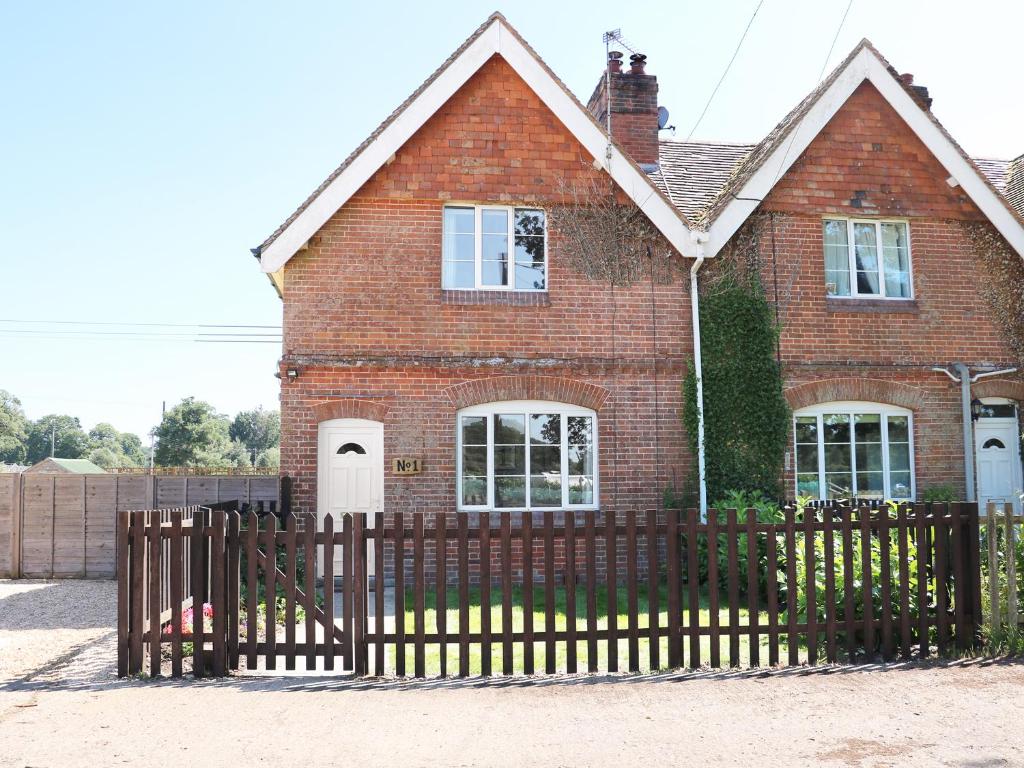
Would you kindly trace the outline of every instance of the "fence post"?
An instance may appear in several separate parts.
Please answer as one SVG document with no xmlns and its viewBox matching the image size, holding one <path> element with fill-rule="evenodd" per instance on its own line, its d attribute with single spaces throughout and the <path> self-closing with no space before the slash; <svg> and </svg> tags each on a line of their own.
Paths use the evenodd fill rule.
<svg viewBox="0 0 1024 768">
<path fill-rule="evenodd" d="M 980 531 L 979 506 L 975 501 L 967 505 L 969 519 L 966 538 L 968 550 L 968 560 L 971 577 L 971 626 L 973 643 L 976 647 L 980 642 L 983 621 L 982 598 L 982 578 L 980 558 Z"/>
<path fill-rule="evenodd" d="M 287 475 L 282 475 L 279 480 L 279 491 L 280 503 L 279 507 L 282 516 L 286 517 L 291 512 L 292 481 L 291 477 Z"/>
<path fill-rule="evenodd" d="M 149 609 L 148 621 L 149 635 L 150 677 L 158 677 L 161 673 L 161 572 L 161 514 L 156 511 L 144 512 L 147 520 L 148 559 L 147 566 Z"/>
<path fill-rule="evenodd" d="M 117 592 L 117 659 L 118 677 L 126 677 L 128 673 L 129 647 L 129 588 L 130 583 L 129 552 L 129 532 L 130 512 L 117 512 L 115 518 L 116 523 L 115 536 Z"/>
<path fill-rule="evenodd" d="M 240 516 L 237 510 L 233 509 L 227 513 L 228 520 L 227 545 L 227 608 L 229 669 L 239 669 L 239 655 L 240 586 L 241 582 L 240 559 L 241 540 L 240 533 Z"/>
<path fill-rule="evenodd" d="M 204 616 L 203 612 L 204 602 L 205 579 L 208 572 L 204 562 L 206 509 L 198 506 L 193 513 L 193 524 L 191 529 L 190 556 L 192 605 L 193 615 L 193 675 L 198 678 L 205 676 L 205 649 Z"/>
<path fill-rule="evenodd" d="M 223 509 L 211 511 L 212 536 L 210 542 L 210 600 L 213 610 L 213 646 L 212 671 L 214 676 L 224 676 L 227 672 L 227 592 L 226 583 L 227 563 L 225 555 L 226 514 Z"/>
<path fill-rule="evenodd" d="M 144 622 L 144 571 L 145 561 L 144 536 L 145 511 L 137 511 L 132 513 L 131 527 L 129 593 L 129 651 L 128 674 L 137 674 L 141 672 L 143 660 L 143 642 L 142 637 Z"/>
<path fill-rule="evenodd" d="M 353 587 L 354 599 L 354 615 L 353 619 L 354 627 L 353 637 L 354 663 L 354 672 L 356 676 L 364 676 L 367 671 L 367 651 L 364 634 L 366 626 L 366 547 L 363 533 L 364 527 L 365 513 L 359 512 L 353 514 L 352 519 L 353 561 L 354 567 Z"/>
<path fill-rule="evenodd" d="M 11 504 L 11 525 L 10 552 L 10 576 L 14 579 L 22 578 L 21 566 L 23 526 L 23 479 L 21 473 L 12 473 Z"/>
</svg>

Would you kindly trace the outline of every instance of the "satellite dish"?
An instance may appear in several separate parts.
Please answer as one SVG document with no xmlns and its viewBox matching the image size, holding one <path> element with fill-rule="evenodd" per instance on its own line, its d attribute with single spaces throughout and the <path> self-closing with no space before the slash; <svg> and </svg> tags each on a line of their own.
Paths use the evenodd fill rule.
<svg viewBox="0 0 1024 768">
<path fill-rule="evenodd" d="M 658 106 L 658 126 L 659 130 L 665 128 L 668 122 L 669 118 L 669 111 L 663 106 Z"/>
</svg>

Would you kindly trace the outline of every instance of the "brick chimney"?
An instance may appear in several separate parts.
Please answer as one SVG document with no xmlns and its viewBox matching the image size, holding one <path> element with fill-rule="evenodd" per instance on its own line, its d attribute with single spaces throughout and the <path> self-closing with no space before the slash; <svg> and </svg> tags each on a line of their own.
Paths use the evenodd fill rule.
<svg viewBox="0 0 1024 768">
<path fill-rule="evenodd" d="M 893 67 L 889 69 L 908 90 L 916 102 L 926 111 L 930 110 L 933 100 L 929 95 L 929 91 L 927 87 L 914 84 L 914 75 L 910 73 L 897 74 Z"/>
<path fill-rule="evenodd" d="M 634 53 L 630 58 L 629 72 L 622 72 L 622 52 L 612 51 L 609 55 L 607 65 L 608 75 L 602 75 L 588 103 L 588 108 L 602 126 L 607 126 L 608 100 L 608 85 L 610 81 L 611 99 L 611 132 L 617 143 L 641 166 L 656 166 L 658 162 L 658 86 L 656 76 L 645 73 L 646 55 Z"/>
</svg>

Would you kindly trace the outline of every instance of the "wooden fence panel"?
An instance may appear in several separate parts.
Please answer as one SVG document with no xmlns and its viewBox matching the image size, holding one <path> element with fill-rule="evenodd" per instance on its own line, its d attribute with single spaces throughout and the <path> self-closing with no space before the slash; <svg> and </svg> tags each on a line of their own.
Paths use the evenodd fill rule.
<svg viewBox="0 0 1024 768">
<path fill-rule="evenodd" d="M 233 476 L 158 476 L 127 474 L 82 475 L 58 473 L 0 474 L 0 577 L 112 578 L 115 572 L 116 554 L 116 514 L 127 510 L 180 508 L 190 504 L 212 504 L 235 500 L 244 503 L 248 498 L 267 504 L 278 501 L 281 480 L 274 476 L 243 477 Z"/>
<path fill-rule="evenodd" d="M 116 476 L 89 475 L 85 477 L 85 576 L 92 578 L 110 578 L 114 576 L 115 568 L 115 532 L 117 513 L 122 510 L 142 508 L 145 504 L 138 504 L 121 506 L 121 488 L 130 484 L 120 482 Z"/>
<path fill-rule="evenodd" d="M 20 571 L 21 545 L 21 493 L 22 477 L 20 473 L 0 473 L 0 577 L 15 577 Z"/>
<path fill-rule="evenodd" d="M 81 475 L 58 475 L 53 475 L 53 508 L 52 576 L 56 578 L 83 578 L 86 574 L 86 519 L 85 508 L 86 494 L 85 490 L 86 477 Z"/>
<path fill-rule="evenodd" d="M 701 664 L 702 644 L 709 641 L 712 666 L 759 665 L 762 636 L 767 633 L 768 662 L 779 661 L 780 635 L 786 635 L 789 664 L 815 664 L 820 639 L 824 657 L 837 661 L 842 641 L 848 658 L 886 656 L 916 645 L 929 654 L 933 639 L 941 650 L 973 648 L 979 624 L 974 599 L 979 587 L 970 567 L 978 553 L 976 506 L 915 507 L 893 516 L 888 508 L 801 510 L 785 509 L 783 525 L 760 523 L 754 510 L 728 510 L 721 525 L 714 517 L 701 523 L 695 510 L 606 513 L 585 512 L 580 531 L 576 516 L 544 513 L 536 533 L 530 516 L 499 513 L 499 527 L 492 532 L 488 515 L 457 513 L 452 524 L 443 513 L 413 514 L 410 532 L 401 514 L 381 514 L 368 529 L 364 515 L 344 516 L 336 533 L 334 518 L 325 519 L 322 532 L 312 515 L 287 516 L 280 532 L 277 517 L 249 515 L 244 530 L 236 511 L 189 507 L 194 526 L 179 511 L 155 510 L 120 514 L 118 518 L 118 674 L 163 673 L 161 653 L 170 645 L 170 674 L 182 674 L 181 646 L 191 641 L 195 676 L 228 674 L 244 652 L 249 669 L 263 660 L 271 671 L 279 654 L 291 670 L 302 656 L 305 669 L 331 669 L 336 654 L 359 676 L 384 673 L 392 652 L 401 656 L 394 669 L 405 673 L 405 652 L 412 643 L 414 676 L 475 673 L 478 653 L 480 674 L 490 674 L 491 647 L 500 644 L 503 674 L 533 673 L 535 644 L 543 644 L 545 674 L 576 669 L 575 642 L 586 648 L 589 671 L 616 670 L 621 637 L 629 670 L 658 669 L 663 662 L 661 642 L 667 638 L 670 667 Z M 390 563 L 401 578 L 393 587 L 404 593 L 406 570 L 400 549 L 412 537 L 413 634 L 404 631 L 404 598 L 395 602 L 403 617 L 393 631 L 385 627 Z M 266 593 L 266 636 L 257 638 L 255 598 L 261 567 Z M 606 555 L 608 603 L 597 605 L 598 538 Z M 326 559 L 323 606 L 318 603 L 315 562 L 321 546 Z M 472 601 L 474 550 L 482 555 L 480 605 Z M 534 625 L 531 584 L 542 578 L 541 623 Z M 577 622 L 576 577 L 585 580 L 585 618 Z M 333 563 L 343 563 L 341 611 L 335 601 Z M 492 604 L 501 606 L 499 628 L 482 620 Z M 625 615 L 618 626 L 617 580 L 622 581 Z M 191 605 L 195 614 L 191 630 L 183 626 L 181 610 Z M 923 575 L 921 592 L 909 589 L 914 567 Z M 705 627 L 699 618 L 704 593 L 712 616 Z M 522 557 L 522 588 L 516 584 L 513 555 Z M 447 664 L 448 645 L 457 646 L 457 666 Z M 274 595 L 284 595 L 283 616 L 277 616 Z M 500 567 L 500 581 L 491 582 L 492 558 Z M 243 620 L 240 599 L 243 581 L 248 599 Z M 480 630 L 473 629 L 470 615 L 481 611 Z M 428 605 L 436 610 L 433 624 L 426 623 Z M 906 565 L 886 564 L 894 552 Z M 213 607 L 204 627 L 203 604 Z M 727 642 L 729 659 L 722 660 L 721 645 Z M 993 527 L 1006 539 L 1003 520 Z M 283 644 L 276 640 L 281 617 Z"/>
<path fill-rule="evenodd" d="M 36 475 L 22 474 L 23 484 L 22 575 L 29 578 L 51 578 L 54 572 L 53 563 L 55 497 L 55 475 Z"/>
</svg>

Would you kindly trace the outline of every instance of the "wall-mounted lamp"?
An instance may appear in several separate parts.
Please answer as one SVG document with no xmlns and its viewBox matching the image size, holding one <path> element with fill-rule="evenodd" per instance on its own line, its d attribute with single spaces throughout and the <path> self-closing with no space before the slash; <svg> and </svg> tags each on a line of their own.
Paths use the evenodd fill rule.
<svg viewBox="0 0 1024 768">
<path fill-rule="evenodd" d="M 286 372 L 287 377 L 290 382 L 292 382 L 296 380 L 299 374 L 298 368 L 288 368 Z"/>
<path fill-rule="evenodd" d="M 970 404 L 971 415 L 972 421 L 977 421 L 981 416 L 985 406 L 979 398 L 973 398 Z"/>
</svg>

